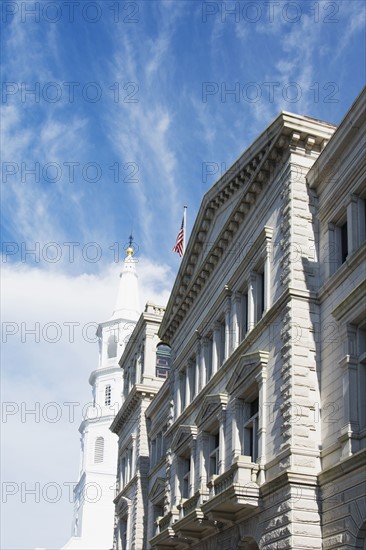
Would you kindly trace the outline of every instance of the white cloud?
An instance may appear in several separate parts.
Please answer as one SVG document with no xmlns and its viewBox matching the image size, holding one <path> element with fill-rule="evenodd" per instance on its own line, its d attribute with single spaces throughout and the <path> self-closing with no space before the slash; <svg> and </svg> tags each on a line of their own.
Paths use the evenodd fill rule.
<svg viewBox="0 0 366 550">
<path fill-rule="evenodd" d="M 8 497 L 3 506 L 3 518 L 9 526 L 3 537 L 3 548 L 25 550 L 38 545 L 54 549 L 66 542 L 71 524 L 73 507 L 70 501 L 67 483 L 77 481 L 79 457 L 78 430 L 83 408 L 91 400 L 91 389 L 88 383 L 89 373 L 96 368 L 98 360 L 98 345 L 93 342 L 96 324 L 111 317 L 118 289 L 120 265 L 112 264 L 98 274 L 72 277 L 56 268 L 47 270 L 29 267 L 25 264 L 3 264 L 2 275 L 3 300 L 2 305 L 2 331 L 3 335 L 2 356 L 2 398 L 7 415 L 3 424 L 2 480 L 6 483 L 14 482 L 18 489 L 16 495 Z M 168 298 L 172 276 L 167 266 L 141 258 L 137 266 L 142 307 L 147 300 L 164 305 Z M 22 510 L 23 530 L 13 537 L 20 506 Z M 36 488 L 39 483 L 40 503 L 35 502 L 35 496 L 25 494 L 26 489 Z M 60 489 L 60 500 L 54 503 L 50 501 L 57 485 Z M 49 497 L 42 496 L 42 489 L 50 482 Z M 60 339 L 54 343 L 49 342 L 58 335 Z M 36 415 L 25 412 L 36 409 Z M 65 404 L 75 402 L 74 408 Z M 15 486 L 3 485 L 6 490 Z M 39 333 L 39 344 L 35 341 Z M 60 417 L 56 423 L 51 420 Z"/>
<path fill-rule="evenodd" d="M 173 33 L 172 22 L 178 16 L 172 8 L 173 16 L 164 16 L 158 34 L 154 39 L 136 40 L 132 49 L 130 41 L 125 36 L 115 35 L 115 47 L 116 53 L 108 69 L 110 74 L 123 82 L 129 81 L 138 85 L 137 103 L 121 102 L 117 105 L 111 105 L 105 116 L 112 147 L 125 162 L 134 162 L 139 168 L 136 181 L 128 187 L 134 198 L 136 208 L 137 224 L 141 230 L 141 237 L 147 250 L 152 248 L 157 237 L 153 219 L 158 214 L 163 213 L 173 236 L 183 203 L 179 197 L 180 193 L 177 178 L 176 136 L 179 136 L 179 129 L 175 126 L 173 101 L 168 99 L 167 88 L 170 78 L 171 59 L 170 46 Z M 167 232 L 165 231 L 161 238 L 166 239 Z"/>
</svg>

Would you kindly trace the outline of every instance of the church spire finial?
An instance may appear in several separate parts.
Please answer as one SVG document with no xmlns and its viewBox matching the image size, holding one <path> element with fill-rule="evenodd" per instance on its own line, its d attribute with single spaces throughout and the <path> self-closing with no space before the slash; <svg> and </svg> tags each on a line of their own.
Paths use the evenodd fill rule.
<svg viewBox="0 0 366 550">
<path fill-rule="evenodd" d="M 138 277 L 136 271 L 137 260 L 134 256 L 135 252 L 135 248 L 133 245 L 133 237 L 131 233 L 129 239 L 128 246 L 126 249 L 126 256 L 123 262 L 122 270 L 120 274 L 120 281 L 118 295 L 116 305 L 111 319 L 123 318 L 124 319 L 137 321 L 141 312 L 139 302 L 138 282 L 137 281 Z M 136 244 L 136 250 L 138 250 L 138 246 Z"/>
<path fill-rule="evenodd" d="M 126 248 L 126 253 L 128 257 L 132 257 L 134 253 L 134 250 L 132 246 L 133 240 L 133 236 L 132 233 L 129 237 L 129 245 L 127 249 Z"/>
</svg>

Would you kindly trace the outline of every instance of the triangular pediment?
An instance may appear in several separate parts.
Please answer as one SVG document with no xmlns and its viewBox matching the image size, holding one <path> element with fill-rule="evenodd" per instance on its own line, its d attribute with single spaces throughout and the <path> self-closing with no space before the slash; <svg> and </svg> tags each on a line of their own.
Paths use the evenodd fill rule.
<svg viewBox="0 0 366 550">
<path fill-rule="evenodd" d="M 132 503 L 131 500 L 126 497 L 120 497 L 117 504 L 116 509 L 116 513 L 120 516 L 122 517 L 128 514 L 129 509 Z"/>
<path fill-rule="evenodd" d="M 328 124 L 290 113 L 281 113 L 238 159 L 205 194 L 188 243 L 166 310 L 160 329 L 161 338 L 170 342 L 178 328 L 193 306 L 198 297 L 205 289 L 228 253 L 235 254 L 233 247 L 238 233 L 252 215 L 259 197 L 271 184 L 288 157 L 289 151 L 299 150 L 301 155 L 305 150 L 308 155 L 313 148 L 318 153 L 334 131 Z"/>
<path fill-rule="evenodd" d="M 235 198 L 238 194 L 236 192 L 232 200 L 222 204 L 215 212 L 206 235 L 204 245 L 201 250 L 197 263 L 198 268 L 204 261 L 209 256 L 211 252 L 219 238 L 222 231 L 229 219 L 232 215 L 235 208 L 236 202 Z"/>
<path fill-rule="evenodd" d="M 195 439 L 197 434 L 197 427 L 192 425 L 180 425 L 177 430 L 172 441 L 172 449 L 176 449 L 185 443 L 192 439 Z"/>
<path fill-rule="evenodd" d="M 265 368 L 268 362 L 268 352 L 264 351 L 259 351 L 253 353 L 247 354 L 240 357 L 233 373 L 226 387 L 227 392 L 231 395 L 236 396 L 241 393 L 244 386 L 248 387 L 248 381 L 255 381 L 255 376 L 264 368 Z"/>
<path fill-rule="evenodd" d="M 262 190 L 269 173 L 268 167 L 264 167 L 267 158 L 274 146 L 278 135 L 274 130 L 272 138 L 263 140 L 245 154 L 221 177 L 219 181 L 208 190 L 204 198 L 192 232 L 196 235 L 194 241 L 189 242 L 181 268 L 181 272 L 177 278 L 172 293 L 175 303 L 169 302 L 162 324 L 163 332 L 171 312 L 174 316 L 181 310 L 180 317 L 184 317 L 198 295 L 202 290 L 211 274 L 215 271 L 217 265 L 230 248 L 233 238 L 244 219 L 251 210 Z M 276 152 L 279 158 L 283 154 Z M 167 335 L 168 342 L 171 335 Z M 172 327 L 172 332 L 177 327 Z"/>
<path fill-rule="evenodd" d="M 205 395 L 201 409 L 196 419 L 197 426 L 204 425 L 209 421 L 214 420 L 215 416 L 216 415 L 223 410 L 225 410 L 228 400 L 228 394 L 224 393 L 212 395 Z"/>
<path fill-rule="evenodd" d="M 149 495 L 149 499 L 153 502 L 157 500 L 161 500 L 159 499 L 164 496 L 165 490 L 165 479 L 160 477 L 158 477 L 155 481 L 150 491 Z"/>
</svg>

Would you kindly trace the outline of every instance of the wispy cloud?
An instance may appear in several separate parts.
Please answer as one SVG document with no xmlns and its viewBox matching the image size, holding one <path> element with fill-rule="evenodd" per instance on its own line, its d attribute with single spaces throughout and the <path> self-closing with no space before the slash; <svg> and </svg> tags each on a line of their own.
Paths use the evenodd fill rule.
<svg viewBox="0 0 366 550">
<path fill-rule="evenodd" d="M 156 240 L 165 241 L 167 234 L 166 229 L 159 234 L 162 228 L 154 225 L 154 217 L 162 215 L 172 230 L 173 235 L 182 204 L 180 196 L 179 177 L 176 152 L 179 139 L 179 129 L 175 122 L 176 103 L 169 93 L 170 73 L 174 64 L 171 58 L 171 44 L 174 33 L 174 23 L 182 10 L 173 8 L 173 4 L 169 4 L 170 10 L 168 14 L 159 10 L 160 24 L 156 37 L 145 38 L 142 29 L 136 30 L 136 39 L 132 48 L 131 38 L 116 36 L 114 46 L 116 52 L 109 67 L 109 72 L 122 82 L 133 82 L 138 91 L 136 95 L 137 103 L 131 103 L 127 100 L 119 104 L 117 109 L 113 104 L 105 116 L 112 147 L 125 162 L 135 162 L 139 168 L 136 179 L 129 188 L 129 192 L 133 195 L 136 207 L 137 217 L 136 223 L 141 227 L 141 237 L 147 250 L 152 249 Z M 175 99 L 179 101 L 179 94 Z"/>
<path fill-rule="evenodd" d="M 42 34 L 42 43 L 39 39 L 41 30 L 39 24 L 25 24 L 17 17 L 8 26 L 4 40 L 5 50 L 13 53 L 4 61 L 3 72 L 10 92 L 6 98 L 6 103 L 3 107 L 2 147 L 3 167 L 3 202 L 2 206 L 3 226 L 12 237 L 18 241 L 27 240 L 31 243 L 53 241 L 62 242 L 66 237 L 67 233 L 63 227 L 62 208 L 66 196 L 70 194 L 69 207 L 78 217 L 79 207 L 78 193 L 64 183 L 69 178 L 63 162 L 81 159 L 86 143 L 87 120 L 77 112 L 72 113 L 67 121 L 61 104 L 55 104 L 51 110 L 42 96 L 42 85 L 46 82 L 58 82 L 52 70 L 52 59 L 58 56 L 57 47 L 51 27 Z M 35 90 L 35 94 L 21 95 L 21 88 Z M 51 164 L 55 167 L 46 172 L 44 167 Z"/>
</svg>

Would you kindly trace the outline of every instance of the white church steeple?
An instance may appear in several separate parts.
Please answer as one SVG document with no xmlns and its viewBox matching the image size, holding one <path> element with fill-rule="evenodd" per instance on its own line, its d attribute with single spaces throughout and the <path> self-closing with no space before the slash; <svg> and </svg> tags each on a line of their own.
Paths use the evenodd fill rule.
<svg viewBox="0 0 366 550">
<path fill-rule="evenodd" d="M 136 269 L 136 265 L 137 261 L 134 257 L 134 250 L 132 246 L 132 236 L 130 236 L 129 246 L 126 251 L 126 256 L 120 276 L 120 284 L 115 309 L 113 312 L 112 319 L 124 318 L 125 319 L 133 319 L 137 321 L 141 313 L 139 301 L 138 280 Z"/>
<path fill-rule="evenodd" d="M 92 387 L 93 402 L 79 428 L 81 436 L 81 459 L 79 481 L 75 488 L 75 504 L 72 537 L 63 548 L 69 550 L 106 550 L 112 548 L 113 542 L 115 480 L 118 448 L 116 437 L 109 428 L 122 403 L 123 373 L 118 363 L 141 312 L 139 303 L 138 280 L 131 235 L 121 273 L 117 299 L 114 311 L 110 319 L 99 324 L 97 334 L 99 341 L 99 361 L 97 369 L 92 372 L 88 380 Z"/>
<path fill-rule="evenodd" d="M 118 362 L 123 352 L 130 335 L 141 313 L 139 301 L 138 278 L 136 268 L 138 262 L 134 257 L 134 250 L 132 246 L 132 237 L 131 235 L 129 245 L 126 251 L 126 255 L 120 275 L 120 279 L 118 293 L 114 311 L 110 319 L 100 324 L 98 328 L 97 334 L 99 338 L 100 354 L 99 368 L 109 368 L 113 365 L 118 366 Z"/>
</svg>

